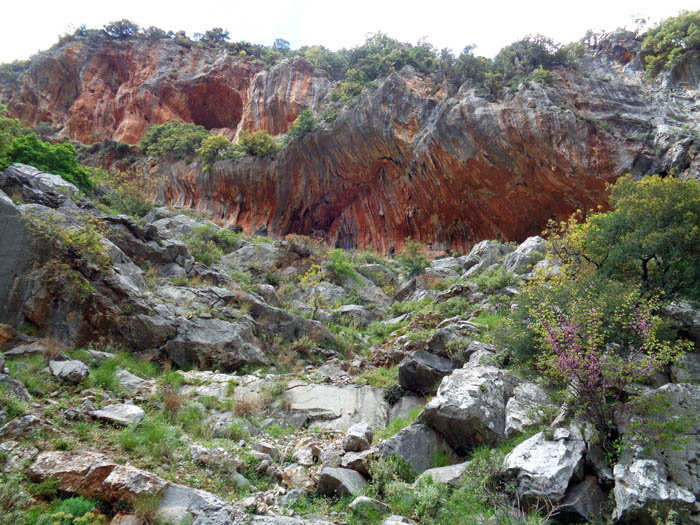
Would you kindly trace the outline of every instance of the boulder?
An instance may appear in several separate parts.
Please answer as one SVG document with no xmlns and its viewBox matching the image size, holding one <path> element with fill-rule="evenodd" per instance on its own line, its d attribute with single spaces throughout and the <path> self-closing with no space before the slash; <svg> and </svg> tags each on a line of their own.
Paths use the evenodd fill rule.
<svg viewBox="0 0 700 525">
<path fill-rule="evenodd" d="M 235 512 L 231 504 L 208 492 L 176 484 L 170 482 L 165 490 L 156 512 L 156 519 L 163 523 L 192 523 L 192 525 L 228 525 L 234 522 Z"/>
<path fill-rule="evenodd" d="M 353 470 L 338 468 L 324 467 L 321 471 L 319 477 L 316 490 L 319 495 L 334 497 L 340 497 L 349 495 L 360 496 L 368 484 L 367 480 L 360 474 Z"/>
<path fill-rule="evenodd" d="M 28 402 L 32 399 L 29 393 L 21 382 L 4 373 L 0 373 L 0 386 L 2 386 L 5 392 L 5 394 L 15 399 Z"/>
<path fill-rule="evenodd" d="M 214 448 L 206 447 L 196 443 L 189 446 L 190 457 L 194 461 L 210 467 L 215 467 L 232 472 L 237 470 L 243 466 L 243 462 L 236 456 L 220 447 Z"/>
<path fill-rule="evenodd" d="M 416 421 L 433 428 L 443 436 L 456 453 L 463 457 L 471 448 L 484 444 L 496 444 L 505 439 L 506 402 L 511 397 L 518 380 L 511 374 L 493 366 L 468 363 L 464 368 L 456 370 L 450 375 L 444 378 L 436 395 L 426 406 Z"/>
<path fill-rule="evenodd" d="M 606 495 L 600 487 L 598 478 L 596 476 L 588 475 L 579 483 L 570 488 L 565 498 L 561 501 L 562 513 L 574 513 L 581 516 L 591 523 L 601 523 L 603 519 L 603 510 L 608 502 Z"/>
<path fill-rule="evenodd" d="M 650 510 L 656 506 L 673 506 L 678 512 L 683 523 L 692 522 L 691 513 L 695 514 L 696 501 L 700 496 L 700 477 L 697 466 L 700 462 L 700 420 L 696 417 L 700 410 L 700 386 L 688 384 L 668 384 L 648 392 L 648 396 L 659 395 L 667 404 L 664 410 L 651 415 L 657 423 L 691 417 L 684 430 L 676 429 L 674 436 L 682 439 L 681 446 L 666 447 L 662 450 L 645 448 L 637 445 L 627 448 L 613 470 L 615 485 L 614 491 L 616 504 L 613 514 L 613 518 L 628 523 L 649 520 Z"/>
<path fill-rule="evenodd" d="M 156 380 L 147 380 L 139 377 L 123 369 L 118 369 L 115 374 L 117 380 L 121 389 L 130 394 L 135 394 L 145 396 L 150 396 L 155 394 L 158 389 Z"/>
<path fill-rule="evenodd" d="M 10 194 L 19 193 L 24 201 L 39 204 L 53 208 L 57 208 L 69 201 L 71 197 L 79 195 L 79 191 L 77 187 L 63 178 L 59 175 L 46 173 L 32 166 L 19 163 L 15 163 L 0 173 L 0 190 Z"/>
<path fill-rule="evenodd" d="M 536 501 L 541 498 L 547 501 L 558 502 L 563 498 L 572 479 L 582 479 L 583 461 L 583 454 L 586 447 L 585 442 L 581 439 L 560 439 L 548 440 L 542 431 L 520 444 L 507 455 L 504 461 L 504 472 L 507 477 L 513 477 L 517 484 L 517 490 L 519 498 L 524 501 Z"/>
<path fill-rule="evenodd" d="M 528 426 L 536 424 L 541 422 L 545 416 L 547 411 L 557 410 L 551 402 L 548 391 L 535 383 L 527 382 L 516 386 L 513 392 L 513 396 L 507 402 L 506 407 L 505 436 L 509 438 L 522 431 Z"/>
<path fill-rule="evenodd" d="M 273 272 L 281 266 L 283 259 L 283 254 L 278 243 L 256 243 L 246 245 L 223 257 L 222 263 L 235 268 L 253 268 L 257 271 L 262 272 Z"/>
<path fill-rule="evenodd" d="M 700 383 L 700 354 L 693 352 L 688 352 L 671 365 L 671 373 L 675 383 L 691 383 L 696 384 Z"/>
<path fill-rule="evenodd" d="M 373 263 L 369 264 L 364 264 L 355 268 L 358 272 L 372 281 L 376 285 L 382 288 L 389 284 L 393 284 L 396 279 L 396 273 L 389 268 L 382 264 Z"/>
<path fill-rule="evenodd" d="M 346 452 L 340 461 L 336 466 L 340 466 L 349 469 L 354 470 L 366 476 L 369 476 L 370 462 L 380 456 L 379 450 L 376 446 L 360 452 Z"/>
<path fill-rule="evenodd" d="M 96 497 L 111 502 L 132 500 L 139 495 L 157 495 L 162 493 L 167 484 L 165 480 L 145 471 L 126 465 L 118 465 L 103 454 L 87 450 L 79 451 L 62 451 L 44 452 L 39 455 L 29 469 L 28 474 L 33 481 L 43 481 L 49 479 L 58 479 L 61 490 L 78 494 L 84 497 Z"/>
<path fill-rule="evenodd" d="M 273 461 L 278 461 L 280 456 L 279 450 L 275 446 L 270 443 L 263 441 L 258 441 L 253 444 L 253 449 L 259 452 L 266 454 L 271 457 Z"/>
<path fill-rule="evenodd" d="M 391 510 L 389 506 L 384 503 L 366 496 L 359 496 L 350 503 L 348 507 L 351 510 L 361 515 L 377 512 L 384 514 L 388 514 Z"/>
<path fill-rule="evenodd" d="M 543 258 L 546 253 L 546 242 L 541 236 L 534 236 L 528 238 L 516 248 L 516 250 L 508 255 L 505 259 L 504 265 L 506 270 L 519 275 L 529 273 L 537 262 Z"/>
<path fill-rule="evenodd" d="M 434 481 L 452 486 L 452 487 L 457 488 L 461 485 L 460 480 L 462 476 L 469 466 L 469 462 L 465 462 L 443 467 L 432 468 L 424 471 L 419 477 L 419 478 L 431 477 Z"/>
<path fill-rule="evenodd" d="M 131 404 L 114 404 L 103 407 L 101 410 L 95 410 L 88 412 L 92 417 L 118 425 L 127 426 L 138 423 L 143 419 L 145 412 L 138 406 Z"/>
<path fill-rule="evenodd" d="M 398 370 L 399 383 L 403 387 L 409 390 L 423 394 L 431 393 L 435 391 L 438 383 L 447 375 L 451 373 L 453 369 L 452 362 L 448 359 L 435 355 L 425 351 L 420 350 L 414 352 L 400 362 Z"/>
<path fill-rule="evenodd" d="M 28 436 L 33 430 L 38 429 L 42 423 L 40 419 L 33 415 L 29 414 L 21 417 L 18 417 L 9 421 L 0 428 L 0 439 L 10 439 L 12 440 Z"/>
<path fill-rule="evenodd" d="M 310 475 L 304 467 L 300 465 L 292 465 L 283 470 L 282 481 L 286 486 L 292 489 L 301 489 L 309 493 L 313 492 L 317 486 Z"/>
<path fill-rule="evenodd" d="M 349 428 L 343 440 L 343 449 L 347 452 L 360 452 L 368 449 L 371 445 L 373 438 L 373 432 L 371 427 L 365 423 L 358 423 Z"/>
<path fill-rule="evenodd" d="M 350 304 L 341 306 L 333 312 L 333 318 L 336 323 L 360 327 L 363 328 L 378 318 L 375 314 L 363 306 Z"/>
<path fill-rule="evenodd" d="M 425 397 L 419 396 L 403 396 L 390 408 L 389 415 L 389 422 L 391 422 L 398 418 L 408 418 L 414 410 L 423 408 L 427 402 Z"/>
<path fill-rule="evenodd" d="M 283 397 L 288 400 L 290 409 L 294 413 L 304 413 L 309 419 L 309 423 L 320 428 L 342 431 L 346 431 L 355 423 L 365 422 L 374 428 L 382 428 L 386 426 L 389 405 L 384 398 L 384 389 L 355 385 L 345 385 L 341 386 L 308 384 L 298 381 L 291 381 Z"/>
<path fill-rule="evenodd" d="M 218 414 L 214 414 L 205 420 L 205 424 L 209 425 L 213 435 L 220 438 L 230 438 L 232 433 L 232 428 L 235 428 L 238 434 L 242 433 L 243 437 L 259 435 L 259 429 L 245 418 L 236 417 L 229 412 Z"/>
<path fill-rule="evenodd" d="M 59 379 L 67 383 L 78 384 L 89 376 L 89 367 L 82 362 L 77 360 L 59 361 L 55 361 L 51 360 L 49 364 L 49 368 L 52 374 Z"/>
<path fill-rule="evenodd" d="M 12 440 L 8 440 L 0 443 L 0 455 L 4 456 L 4 462 L 0 462 L 0 471 L 5 473 L 10 472 L 24 470 L 26 465 L 33 460 L 40 451 L 32 445 L 24 445 Z"/>
<path fill-rule="evenodd" d="M 468 361 L 470 355 L 467 351 L 471 338 L 479 334 L 480 330 L 473 323 L 459 319 L 438 328 L 428 342 L 428 351 L 432 353 L 451 360 L 456 367 L 461 366 Z"/>
<path fill-rule="evenodd" d="M 672 326 L 678 329 L 683 334 L 687 334 L 695 343 L 700 343 L 700 310 L 696 309 L 691 303 L 684 301 L 675 301 L 662 308 L 661 313 L 668 319 Z"/>
<path fill-rule="evenodd" d="M 241 322 L 230 322 L 217 319 L 211 319 L 193 318 L 195 319 L 180 319 L 176 337 L 168 341 L 163 348 L 163 352 L 173 363 L 182 368 L 190 366 L 197 366 L 201 368 L 216 368 L 226 371 L 234 371 L 246 365 L 264 365 L 269 363 L 262 350 L 253 344 L 253 333 L 251 327 Z"/>
<path fill-rule="evenodd" d="M 382 520 L 381 525 L 416 525 L 416 522 L 410 519 L 403 516 L 397 515 L 393 515 L 388 517 L 387 517 Z"/>
<path fill-rule="evenodd" d="M 395 455 L 400 457 L 410 464 L 414 471 L 418 474 L 435 467 L 435 457 L 441 454 L 448 463 L 455 463 L 458 458 L 445 440 L 431 428 L 423 424 L 413 424 L 403 429 L 393 436 L 377 445 L 378 452 L 385 457 Z"/>
<path fill-rule="evenodd" d="M 484 240 L 474 245 L 469 254 L 458 258 L 464 270 L 471 274 L 477 273 L 495 264 L 499 263 L 504 259 L 506 255 L 513 251 L 513 248 L 504 244 L 488 240 Z"/>
</svg>

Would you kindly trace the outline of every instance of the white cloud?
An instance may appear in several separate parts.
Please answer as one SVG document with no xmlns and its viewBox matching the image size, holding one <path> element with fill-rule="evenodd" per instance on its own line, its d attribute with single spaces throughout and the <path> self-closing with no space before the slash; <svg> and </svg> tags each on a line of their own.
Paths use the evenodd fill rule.
<svg viewBox="0 0 700 525">
<path fill-rule="evenodd" d="M 190 35 L 218 26 L 228 29 L 233 40 L 242 40 L 269 45 L 278 37 L 288 39 L 293 47 L 319 43 L 333 49 L 360 44 L 368 33 L 381 31 L 401 40 L 414 42 L 423 37 L 439 48 L 448 47 L 458 52 L 467 44 L 477 44 L 477 53 L 492 57 L 502 47 L 529 34 L 541 33 L 563 43 L 579 39 L 588 28 L 611 30 L 621 26 L 632 27 L 631 14 L 641 13 L 655 20 L 675 15 L 682 9 L 697 9 L 697 0 L 667 0 L 663 2 L 644 0 L 591 0 L 585 4 L 557 0 L 505 1 L 406 0 L 402 1 L 358 0 L 351 2 L 268 0 L 264 2 L 208 0 L 182 1 L 121 0 L 117 2 L 102 2 L 93 0 L 15 2 L 3 8 L 3 16 L 0 22 L 0 62 L 24 58 L 55 43 L 59 35 L 83 23 L 89 27 L 100 27 L 112 20 L 127 18 L 143 26 L 155 25 L 166 30 L 185 30 Z"/>
</svg>

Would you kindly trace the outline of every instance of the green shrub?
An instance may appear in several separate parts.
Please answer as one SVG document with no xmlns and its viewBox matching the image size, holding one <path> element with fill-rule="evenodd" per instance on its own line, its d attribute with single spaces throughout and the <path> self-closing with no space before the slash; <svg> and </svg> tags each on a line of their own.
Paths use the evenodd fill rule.
<svg viewBox="0 0 700 525">
<path fill-rule="evenodd" d="M 427 257 L 423 253 L 424 245 L 412 241 L 408 238 L 402 252 L 398 255 L 397 259 L 400 266 L 409 277 L 415 276 L 423 271 L 427 267 L 429 262 Z"/>
<path fill-rule="evenodd" d="M 223 255 L 231 252 L 239 243 L 241 235 L 225 228 L 216 228 L 210 224 L 205 226 L 197 227 L 191 234 L 185 237 L 184 241 L 190 252 L 197 261 L 208 266 L 219 263 Z"/>
<path fill-rule="evenodd" d="M 62 501 L 57 510 L 73 516 L 74 517 L 80 517 L 93 510 L 96 506 L 96 502 L 90 499 L 86 499 L 82 497 L 74 497 Z"/>
<path fill-rule="evenodd" d="M 251 132 L 247 130 L 243 130 L 240 134 L 237 146 L 246 154 L 259 157 L 270 156 L 274 156 L 277 152 L 278 148 L 274 138 L 269 135 L 268 131 L 264 130 L 259 130 L 255 132 Z"/>
<path fill-rule="evenodd" d="M 486 269 L 473 280 L 478 285 L 479 289 L 484 291 L 493 292 L 518 283 L 518 279 L 513 273 L 506 271 L 502 265 L 496 268 L 491 267 Z"/>
<path fill-rule="evenodd" d="M 191 124 L 182 123 L 174 120 L 164 123 L 151 126 L 139 145 L 140 149 L 147 155 L 160 158 L 168 158 L 177 160 L 189 158 L 201 145 L 204 139 L 210 136 L 208 131 L 204 127 Z"/>
<path fill-rule="evenodd" d="M 223 136 L 215 135 L 211 135 L 206 137 L 202 140 L 201 145 L 195 152 L 203 164 L 203 171 L 206 172 L 210 171 L 212 165 L 218 160 L 232 159 L 238 157 L 236 149 L 231 141 Z"/>
<path fill-rule="evenodd" d="M 645 292 L 652 291 L 663 292 L 668 299 L 679 295 L 691 299 L 700 299 L 700 230 L 697 226 L 700 221 L 700 181 L 682 181 L 673 177 L 648 176 L 637 182 L 630 174 L 622 177 L 612 186 L 610 200 L 614 211 L 590 214 L 584 223 L 578 224 L 575 217 L 550 229 L 550 239 L 554 252 L 567 266 L 570 272 L 597 271 L 611 278 L 641 285 Z"/>
<path fill-rule="evenodd" d="M 7 165 L 16 162 L 32 165 L 45 172 L 56 174 L 75 185 L 81 190 L 86 192 L 92 189 L 92 182 L 90 178 L 90 169 L 78 164 L 75 147 L 69 143 L 60 143 L 52 144 L 41 140 L 33 133 L 26 135 L 18 135 L 9 145 L 5 153 L 5 159 L 2 158 L 2 150 L 0 150 L 0 169 L 4 169 Z M 2 126 L 0 122 L 0 149 L 2 147 Z"/>
<path fill-rule="evenodd" d="M 316 120 L 311 110 L 302 110 L 291 126 L 284 138 L 284 142 L 285 144 L 300 138 L 313 130 L 316 124 Z"/>
<path fill-rule="evenodd" d="M 412 483 L 416 480 L 416 475 L 411 466 L 407 461 L 400 457 L 395 455 L 389 455 L 388 457 L 376 459 L 370 462 L 369 471 L 372 482 L 372 487 L 377 495 L 383 495 L 391 482 L 397 482 Z"/>
<path fill-rule="evenodd" d="M 345 251 L 342 249 L 335 249 L 328 252 L 327 268 L 330 273 L 333 280 L 334 281 L 339 284 L 347 278 L 353 278 L 354 280 L 359 281 L 352 262 Z"/>
</svg>

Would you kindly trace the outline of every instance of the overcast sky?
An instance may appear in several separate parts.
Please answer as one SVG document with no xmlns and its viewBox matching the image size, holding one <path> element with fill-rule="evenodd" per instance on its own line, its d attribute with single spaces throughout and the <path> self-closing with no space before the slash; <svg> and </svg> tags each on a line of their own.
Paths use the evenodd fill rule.
<svg viewBox="0 0 700 525">
<path fill-rule="evenodd" d="M 63 34 L 82 24 L 90 28 L 100 28 L 110 21 L 127 18 L 142 26 L 154 25 L 166 30 L 185 30 L 189 36 L 218 26 L 229 30 L 231 39 L 271 45 L 275 38 L 285 38 L 293 48 L 318 43 L 335 50 L 360 44 L 368 33 L 380 31 L 400 40 L 414 43 L 424 37 L 438 48 L 448 47 L 459 53 L 466 44 L 477 44 L 476 54 L 492 57 L 502 47 L 529 34 L 544 34 L 563 44 L 579 39 L 587 29 L 610 30 L 625 26 L 633 28 L 632 15 L 643 14 L 653 21 L 676 15 L 681 10 L 698 9 L 698 0 L 593 0 L 572 2 L 563 0 L 481 0 L 477 2 L 466 0 L 404 0 L 400 1 L 356 0 L 337 2 L 330 0 L 267 0 L 263 1 L 209 0 L 120 0 L 114 1 L 92 0 L 15 0 L 3 6 L 0 21 L 0 63 L 27 58 L 37 51 L 47 49 Z"/>
</svg>

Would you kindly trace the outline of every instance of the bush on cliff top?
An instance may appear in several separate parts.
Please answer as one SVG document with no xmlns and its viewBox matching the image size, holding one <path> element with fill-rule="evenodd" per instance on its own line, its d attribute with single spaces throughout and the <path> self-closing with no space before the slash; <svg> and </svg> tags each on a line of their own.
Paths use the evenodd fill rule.
<svg viewBox="0 0 700 525">
<path fill-rule="evenodd" d="M 642 45 L 642 50 L 647 71 L 650 75 L 655 76 L 663 70 L 682 62 L 700 51 L 700 10 L 690 12 L 682 12 L 679 16 L 666 19 L 661 24 L 647 32 Z"/>
<path fill-rule="evenodd" d="M 156 124 L 151 127 L 141 141 L 139 148 L 147 155 L 160 158 L 169 158 L 175 160 L 185 159 L 193 155 L 196 149 L 200 147 L 204 139 L 210 136 L 208 131 L 202 126 L 172 120 L 163 124 Z"/>
</svg>

